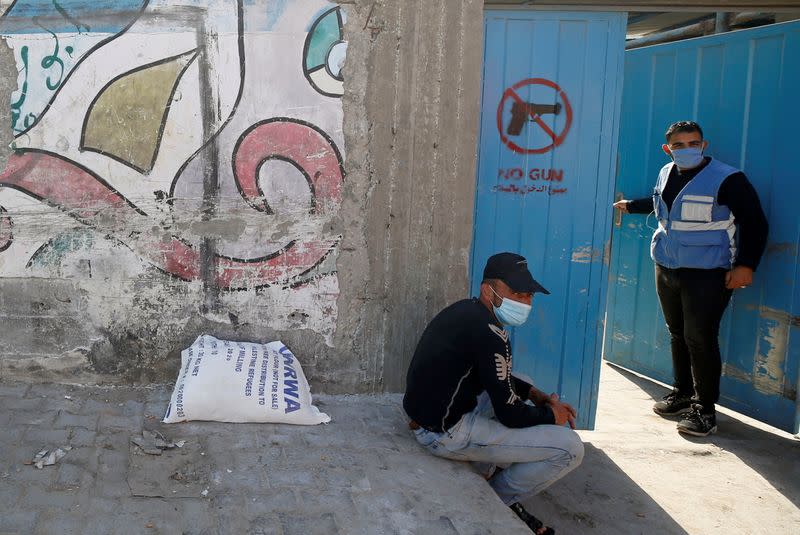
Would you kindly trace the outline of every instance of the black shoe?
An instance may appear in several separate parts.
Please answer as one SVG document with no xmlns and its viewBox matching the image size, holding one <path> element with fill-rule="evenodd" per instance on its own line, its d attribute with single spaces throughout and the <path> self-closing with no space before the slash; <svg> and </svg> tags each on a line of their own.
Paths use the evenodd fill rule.
<svg viewBox="0 0 800 535">
<path fill-rule="evenodd" d="M 672 416 L 682 414 L 691 411 L 692 400 L 690 396 L 681 393 L 675 390 L 674 390 L 662 398 L 662 400 L 654 404 L 653 408 L 654 412 L 662 416 Z"/>
<path fill-rule="evenodd" d="M 526 511 L 522 505 L 517 501 L 509 506 L 512 511 L 536 534 L 543 535 L 554 535 L 554 531 L 552 528 L 548 527 L 543 530 L 544 526 L 542 522 Z"/>
<path fill-rule="evenodd" d="M 695 436 L 704 437 L 717 431 L 715 412 L 707 413 L 703 413 L 703 406 L 699 404 L 692 404 L 692 411 L 677 424 L 677 428 L 679 432 Z"/>
</svg>

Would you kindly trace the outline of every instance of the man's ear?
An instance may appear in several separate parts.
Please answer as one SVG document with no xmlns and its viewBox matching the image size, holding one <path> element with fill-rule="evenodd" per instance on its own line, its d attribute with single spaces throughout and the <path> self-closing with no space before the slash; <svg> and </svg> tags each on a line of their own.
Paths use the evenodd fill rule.
<svg viewBox="0 0 800 535">
<path fill-rule="evenodd" d="M 493 293 L 489 282 L 482 282 L 480 286 L 480 296 L 490 302 L 493 302 Z"/>
<path fill-rule="evenodd" d="M 671 153 L 667 144 L 663 144 L 662 146 L 662 150 L 669 156 L 671 157 Z"/>
<path fill-rule="evenodd" d="M 709 144 L 707 140 L 705 140 L 704 139 L 702 148 L 703 152 L 707 149 L 708 145 Z"/>
</svg>

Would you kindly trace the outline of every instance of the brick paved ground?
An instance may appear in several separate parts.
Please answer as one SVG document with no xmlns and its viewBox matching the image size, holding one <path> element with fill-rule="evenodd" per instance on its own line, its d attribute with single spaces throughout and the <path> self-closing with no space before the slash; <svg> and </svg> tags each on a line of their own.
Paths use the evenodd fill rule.
<svg viewBox="0 0 800 535">
<path fill-rule="evenodd" d="M 167 425 L 159 423 L 170 393 L 164 388 L 108 388 L 0 383 L 0 533 L 70 534 L 243 533 L 297 535 L 352 533 L 449 534 L 526 533 L 526 529 L 493 494 L 487 484 L 464 464 L 437 459 L 424 452 L 405 428 L 398 396 L 321 396 L 317 404 L 334 419 L 331 424 L 311 427 L 259 424 L 192 423 Z M 169 438 L 187 440 L 183 448 L 166 451 L 160 456 L 146 455 L 129 441 L 144 429 L 157 429 Z M 73 449 L 57 464 L 40 470 L 26 464 L 41 447 L 72 445 Z"/>
<path fill-rule="evenodd" d="M 320 408 L 332 416 L 332 424 L 313 427 L 204 423 L 166 425 L 158 423 L 169 396 L 166 389 L 96 388 L 0 384 L 0 534 L 184 533 L 359 534 L 511 534 L 528 532 L 465 464 L 433 458 L 421 449 L 406 430 L 398 396 L 320 396 Z M 650 534 L 800 533 L 800 439 L 720 408 L 718 434 L 700 439 L 677 434 L 674 421 L 656 417 L 650 406 L 668 390 L 624 371 L 602 366 L 596 431 L 579 431 L 587 447 L 583 465 L 537 497 L 524 500 L 529 509 L 563 535 Z M 156 429 L 173 439 L 186 439 L 186 446 L 157 457 L 143 454 L 128 441 L 144 429 Z M 59 465 L 39 470 L 25 464 L 42 446 L 73 446 Z"/>
</svg>

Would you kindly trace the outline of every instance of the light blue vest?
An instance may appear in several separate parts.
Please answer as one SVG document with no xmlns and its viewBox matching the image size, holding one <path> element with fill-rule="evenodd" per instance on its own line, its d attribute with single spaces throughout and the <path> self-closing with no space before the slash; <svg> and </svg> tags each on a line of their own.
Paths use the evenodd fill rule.
<svg viewBox="0 0 800 535">
<path fill-rule="evenodd" d="M 717 202 L 718 189 L 726 178 L 739 170 L 713 159 L 684 188 L 675 199 L 669 212 L 661 196 L 674 163 L 667 164 L 660 171 L 653 195 L 655 214 L 659 223 L 651 242 L 651 256 L 656 263 L 667 268 L 697 268 L 704 269 L 725 268 L 730 269 L 736 257 L 735 235 L 736 229 L 733 216 L 727 206 L 720 206 Z"/>
</svg>

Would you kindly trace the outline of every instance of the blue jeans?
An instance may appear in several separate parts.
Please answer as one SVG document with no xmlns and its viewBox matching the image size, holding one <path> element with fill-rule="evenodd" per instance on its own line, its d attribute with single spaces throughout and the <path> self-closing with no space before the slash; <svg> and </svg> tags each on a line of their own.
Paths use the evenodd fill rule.
<svg viewBox="0 0 800 535">
<path fill-rule="evenodd" d="M 489 483 L 504 503 L 508 505 L 540 492 L 578 466 L 583 459 L 584 447 L 578 435 L 569 428 L 555 425 L 542 425 L 515 429 L 506 427 L 496 420 L 489 396 L 484 392 L 478 398 L 478 404 L 472 412 L 466 414 L 451 428 L 442 434 L 420 428 L 414 432 L 418 442 L 434 455 L 454 460 L 471 461 L 478 466 L 495 465 L 506 468 L 490 478 Z"/>
</svg>

